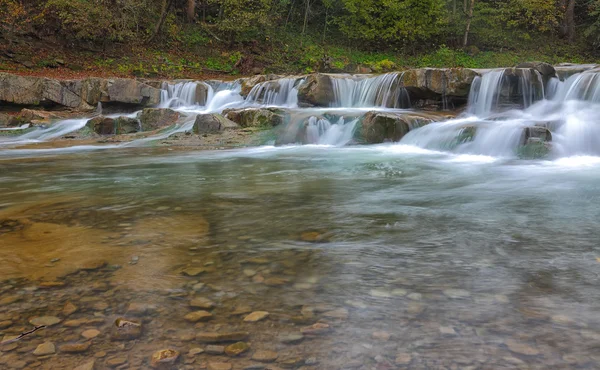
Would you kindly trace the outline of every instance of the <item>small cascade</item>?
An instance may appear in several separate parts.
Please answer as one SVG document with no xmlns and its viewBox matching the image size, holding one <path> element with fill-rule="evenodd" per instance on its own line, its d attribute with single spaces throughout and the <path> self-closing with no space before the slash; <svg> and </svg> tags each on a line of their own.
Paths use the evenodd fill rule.
<svg viewBox="0 0 600 370">
<path fill-rule="evenodd" d="M 561 101 L 576 100 L 600 103 L 600 72 L 585 72 L 571 76 L 561 85 L 555 95 L 554 100 Z"/>
<path fill-rule="evenodd" d="M 249 105 L 258 104 L 268 106 L 284 106 L 290 108 L 298 107 L 298 91 L 296 87 L 298 79 L 294 78 L 283 78 L 275 81 L 265 81 L 254 86 L 246 99 L 246 103 Z"/>
<path fill-rule="evenodd" d="M 476 77 L 473 82 L 471 88 L 468 101 L 468 112 L 477 116 L 487 116 L 497 109 L 500 97 L 504 73 L 503 69 L 489 71 L 481 77 Z"/>
<path fill-rule="evenodd" d="M 199 101 L 202 100 L 197 93 L 198 84 L 201 84 L 205 86 L 207 90 L 206 99 L 208 101 L 210 95 L 213 94 L 213 88 L 207 83 L 187 81 L 185 82 L 180 82 L 175 84 L 171 84 L 164 82 L 161 91 L 161 102 L 159 106 L 161 108 L 173 108 L 195 106 L 199 105 Z"/>
<path fill-rule="evenodd" d="M 334 106 L 347 108 L 364 107 L 410 108 L 410 101 L 407 91 L 401 86 L 402 74 L 396 73 L 388 73 L 372 77 L 351 76 L 336 78 L 332 78 L 333 87 L 335 102 Z"/>
<path fill-rule="evenodd" d="M 349 143 L 353 139 L 354 133 L 358 119 L 354 118 L 346 122 L 346 118 L 340 117 L 334 124 L 326 118 L 320 118 L 313 116 L 310 117 L 306 123 L 306 144 L 313 144 L 339 146 L 343 146 Z"/>
</svg>

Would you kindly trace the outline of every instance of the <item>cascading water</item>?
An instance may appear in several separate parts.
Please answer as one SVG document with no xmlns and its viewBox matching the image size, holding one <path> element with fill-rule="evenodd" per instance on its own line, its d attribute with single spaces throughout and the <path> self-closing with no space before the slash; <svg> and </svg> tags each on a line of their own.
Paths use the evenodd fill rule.
<svg viewBox="0 0 600 370">
<path fill-rule="evenodd" d="M 329 120 L 325 118 L 320 118 L 313 116 L 308 119 L 306 123 L 306 144 L 314 144 L 325 145 L 342 146 L 347 144 L 352 140 L 358 119 L 352 119 L 347 122 L 344 117 L 340 117 L 334 124 Z"/>
<path fill-rule="evenodd" d="M 246 103 L 249 105 L 254 105 L 256 104 L 268 106 L 279 106 L 291 108 L 297 107 L 298 103 L 298 92 L 296 85 L 303 81 L 296 78 L 283 78 L 278 80 L 262 82 L 254 86 L 246 99 Z"/>
<path fill-rule="evenodd" d="M 400 108 L 406 108 L 410 107 L 410 101 L 407 91 L 401 86 L 402 74 L 396 73 L 388 73 L 381 75 L 372 77 L 356 76 L 349 76 L 332 78 L 334 96 L 335 100 L 334 106 L 348 108 L 361 107 L 377 107 Z"/>
<path fill-rule="evenodd" d="M 209 84 L 198 82 L 187 81 L 185 82 L 180 82 L 175 84 L 163 83 L 161 94 L 161 102 L 159 106 L 161 108 L 169 108 L 186 107 L 200 105 L 204 103 L 197 95 L 198 84 L 202 84 L 207 89 L 206 100 L 209 100 L 210 95 L 213 94 L 213 89 Z"/>
</svg>

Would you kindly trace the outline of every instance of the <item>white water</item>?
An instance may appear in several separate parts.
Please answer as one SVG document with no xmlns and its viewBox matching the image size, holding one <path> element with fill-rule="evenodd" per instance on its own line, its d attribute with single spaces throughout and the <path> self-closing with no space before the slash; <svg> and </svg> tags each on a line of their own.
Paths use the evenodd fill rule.
<svg viewBox="0 0 600 370">
<path fill-rule="evenodd" d="M 342 116 L 334 123 L 327 119 L 311 116 L 306 123 L 306 144 L 313 144 L 339 146 L 343 146 L 349 143 L 353 137 L 356 125 L 360 121 L 356 118 L 346 121 Z"/>
<path fill-rule="evenodd" d="M 400 86 L 402 78 L 402 74 L 396 73 L 388 73 L 377 76 L 351 76 L 337 77 L 332 79 L 335 101 L 334 106 L 346 108 L 367 107 L 410 108 L 410 100 L 404 88 Z"/>
</svg>

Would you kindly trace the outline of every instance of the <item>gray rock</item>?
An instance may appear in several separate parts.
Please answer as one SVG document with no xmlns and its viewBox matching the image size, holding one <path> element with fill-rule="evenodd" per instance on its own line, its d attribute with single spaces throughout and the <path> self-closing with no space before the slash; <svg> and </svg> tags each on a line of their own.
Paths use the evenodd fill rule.
<svg viewBox="0 0 600 370">
<path fill-rule="evenodd" d="M 224 131 L 238 128 L 238 125 L 234 122 L 226 118 L 219 114 L 202 114 L 197 116 L 193 126 L 193 132 L 197 134 L 218 133 Z"/>
<path fill-rule="evenodd" d="M 159 108 L 147 108 L 142 110 L 138 115 L 139 120 L 143 131 L 150 131 L 169 126 L 174 124 L 178 121 L 180 117 L 180 113 L 175 111 L 171 109 Z"/>
</svg>

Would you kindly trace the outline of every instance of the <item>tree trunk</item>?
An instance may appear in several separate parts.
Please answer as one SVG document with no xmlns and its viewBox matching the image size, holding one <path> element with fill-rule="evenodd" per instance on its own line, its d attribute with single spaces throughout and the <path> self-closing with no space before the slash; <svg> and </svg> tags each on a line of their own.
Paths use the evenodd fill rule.
<svg viewBox="0 0 600 370">
<path fill-rule="evenodd" d="M 302 38 L 301 45 L 302 45 L 304 38 L 305 33 L 307 25 L 308 17 L 310 6 L 310 0 L 305 0 L 306 4 L 303 26 L 302 31 Z"/>
<path fill-rule="evenodd" d="M 163 0 L 162 12 L 159 20 L 152 35 L 148 40 L 148 43 L 152 42 L 157 36 L 159 33 L 173 3 L 173 0 Z"/>
<path fill-rule="evenodd" d="M 187 0 L 186 5 L 186 18 L 189 23 L 190 23 L 194 22 L 195 18 L 195 16 L 196 0 Z"/>
<path fill-rule="evenodd" d="M 575 39 L 575 0 L 569 0 L 568 6 L 567 6 L 566 10 L 565 17 L 567 36 L 569 43 L 573 43 Z"/>
<path fill-rule="evenodd" d="M 463 42 L 463 47 L 466 47 L 468 44 L 468 40 L 471 24 L 471 23 L 473 16 L 473 12 L 474 8 L 475 0 L 470 0 L 470 4 L 467 16 L 467 20 L 465 32 Z"/>
</svg>

